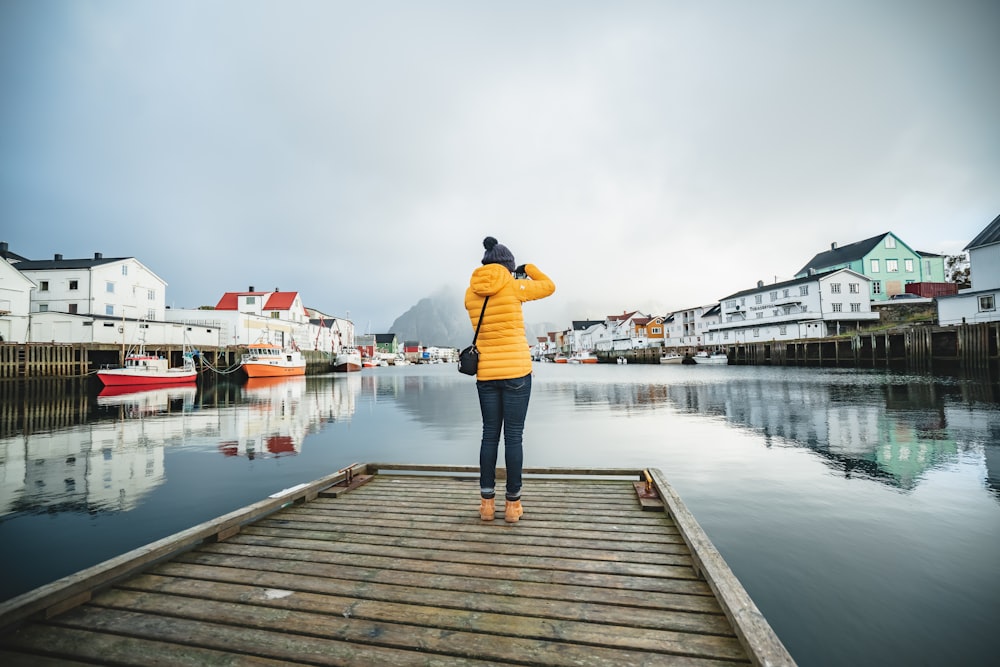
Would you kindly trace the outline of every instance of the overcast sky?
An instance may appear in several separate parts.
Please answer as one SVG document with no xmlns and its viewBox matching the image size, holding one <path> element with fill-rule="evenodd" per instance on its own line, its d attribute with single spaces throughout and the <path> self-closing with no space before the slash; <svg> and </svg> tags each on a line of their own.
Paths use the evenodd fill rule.
<svg viewBox="0 0 1000 667">
<path fill-rule="evenodd" d="M 134 256 L 167 282 L 167 304 L 179 308 L 215 304 L 223 292 L 256 288 L 300 291 L 307 305 L 354 320 L 359 331 L 382 331 L 420 299 L 450 285 L 459 294 L 482 257 L 482 237 L 493 234 L 523 262 L 534 262 L 557 283 L 556 295 L 526 308 L 526 320 L 563 323 L 636 309 L 660 313 L 710 302 L 756 284 L 789 278 L 816 253 L 891 230 L 916 250 L 957 253 L 1000 212 L 1000 4 L 994 0 L 683 1 L 447 2 L 0 0 L 0 239 L 26 257 Z"/>
</svg>

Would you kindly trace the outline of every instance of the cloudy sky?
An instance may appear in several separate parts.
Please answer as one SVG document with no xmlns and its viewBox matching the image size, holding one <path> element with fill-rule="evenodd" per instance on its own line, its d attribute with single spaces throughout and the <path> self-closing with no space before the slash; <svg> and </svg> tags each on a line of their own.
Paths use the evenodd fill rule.
<svg viewBox="0 0 1000 667">
<path fill-rule="evenodd" d="M 534 262 L 556 281 L 557 293 L 525 311 L 529 321 L 595 318 L 629 309 L 664 312 L 714 301 L 755 284 L 789 278 L 817 252 L 892 230 L 916 250 L 956 253 L 1000 212 L 1000 4 L 993 0 L 737 0 L 436 2 L 0 0 L 0 239 L 28 258 L 133 255 L 167 282 L 167 304 L 178 308 L 214 304 L 224 291 L 277 288 L 300 291 L 308 306 L 353 319 L 360 330 L 380 331 L 420 299 L 445 287 L 464 288 L 490 234 L 511 248 L 519 262 Z"/>
</svg>

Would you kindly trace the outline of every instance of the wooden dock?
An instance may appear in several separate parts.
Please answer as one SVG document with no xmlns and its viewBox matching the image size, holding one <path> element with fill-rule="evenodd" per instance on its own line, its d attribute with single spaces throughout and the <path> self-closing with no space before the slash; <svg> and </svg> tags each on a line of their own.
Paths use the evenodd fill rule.
<svg viewBox="0 0 1000 667">
<path fill-rule="evenodd" d="M 476 467 L 379 464 L 357 464 L 323 479 L 282 493 L 0 604 L 0 660 L 6 665 L 495 665 L 794 665 L 793 660 L 700 527 L 658 470 L 525 469 L 524 516 L 517 524 L 505 524 L 500 493 L 495 522 L 479 519 Z"/>
</svg>

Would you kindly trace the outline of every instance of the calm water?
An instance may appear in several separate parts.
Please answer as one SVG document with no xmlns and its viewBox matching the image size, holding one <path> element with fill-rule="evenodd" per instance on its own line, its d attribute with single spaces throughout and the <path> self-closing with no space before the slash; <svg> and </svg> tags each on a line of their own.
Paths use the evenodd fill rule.
<svg viewBox="0 0 1000 667">
<path fill-rule="evenodd" d="M 527 466 L 658 467 L 664 471 L 800 665 L 991 665 L 1000 662 L 1000 410 L 996 385 L 875 372 L 692 366 L 572 366 L 538 363 L 525 441 Z M 356 374 L 292 380 L 272 384 L 147 392 L 137 396 L 3 395 L 0 425 L 0 600 L 361 460 L 477 465 L 479 414 L 473 381 L 447 365 L 373 369 Z M 523 496 L 530 508 L 530 481 Z"/>
</svg>

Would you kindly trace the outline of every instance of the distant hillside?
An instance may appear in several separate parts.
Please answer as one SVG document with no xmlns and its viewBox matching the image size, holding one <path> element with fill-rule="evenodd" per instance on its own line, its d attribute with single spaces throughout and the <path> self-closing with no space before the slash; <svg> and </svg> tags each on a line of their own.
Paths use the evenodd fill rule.
<svg viewBox="0 0 1000 667">
<path fill-rule="evenodd" d="M 460 349 L 470 344 L 473 332 L 466 312 L 463 305 L 463 292 L 443 288 L 434 294 L 419 301 L 393 322 L 390 332 L 394 333 L 400 341 L 413 340 L 420 341 L 423 345 L 455 348 Z M 543 336 L 549 331 L 555 330 L 556 326 L 549 323 L 532 324 L 526 323 L 526 339 L 533 344 L 538 336 Z"/>
</svg>

